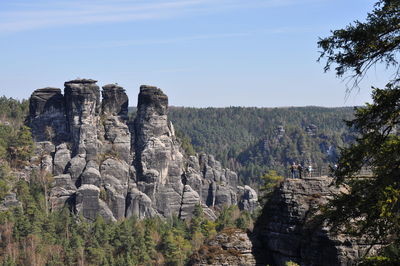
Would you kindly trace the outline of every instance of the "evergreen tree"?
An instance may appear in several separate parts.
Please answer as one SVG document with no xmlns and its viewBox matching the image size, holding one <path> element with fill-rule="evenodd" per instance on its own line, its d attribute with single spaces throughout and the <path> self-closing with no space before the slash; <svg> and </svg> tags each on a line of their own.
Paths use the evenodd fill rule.
<svg viewBox="0 0 400 266">
<path fill-rule="evenodd" d="M 377 63 L 382 62 L 387 67 L 395 67 L 395 72 L 385 89 L 374 89 L 372 95 L 373 103 L 356 109 L 355 118 L 347 123 L 359 133 L 355 144 L 343 150 L 339 162 L 339 167 L 335 174 L 338 184 L 347 184 L 350 192 L 337 196 L 326 208 L 324 213 L 333 228 L 369 238 L 372 243 L 391 243 L 393 248 L 398 249 L 399 245 L 400 221 L 400 188 L 398 180 L 400 173 L 400 164 L 399 157 L 400 139 L 397 129 L 400 122 L 400 95 L 398 62 L 396 58 L 400 50 L 400 0 L 381 0 L 376 3 L 374 10 L 368 15 L 365 23 L 357 21 L 343 29 L 333 31 L 332 35 L 319 41 L 319 45 L 322 49 L 321 58 L 328 59 L 324 70 L 329 70 L 332 64 L 336 65 L 335 69 L 338 76 L 351 73 L 355 85 L 362 79 L 369 69 Z M 368 263 L 395 265 L 400 263 L 398 257 L 377 257 L 374 263 L 372 259 Z M 373 172 L 373 178 L 358 178 L 358 172 L 364 167 L 369 167 Z"/>
</svg>

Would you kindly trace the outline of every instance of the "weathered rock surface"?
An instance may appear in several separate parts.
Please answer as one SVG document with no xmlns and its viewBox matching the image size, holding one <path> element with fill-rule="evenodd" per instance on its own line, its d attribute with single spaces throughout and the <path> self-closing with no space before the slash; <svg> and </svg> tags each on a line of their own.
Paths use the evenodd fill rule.
<svg viewBox="0 0 400 266">
<path fill-rule="evenodd" d="M 115 221 L 111 211 L 108 207 L 103 201 L 99 199 L 100 190 L 97 186 L 93 185 L 85 184 L 80 187 L 77 191 L 76 196 L 76 203 L 75 207 L 78 215 L 81 214 L 89 220 L 94 221 L 98 215 L 102 215 L 105 220 Z"/>
<path fill-rule="evenodd" d="M 134 215 L 140 218 L 156 216 L 166 216 L 176 215 L 183 219 L 190 218 L 196 204 L 202 205 L 205 213 L 209 218 L 216 219 L 214 211 L 233 204 L 237 204 L 247 210 L 252 210 L 257 207 L 255 191 L 239 187 L 237 174 L 223 167 L 210 155 L 186 156 L 175 134 L 173 126 L 168 119 L 168 97 L 158 88 L 150 86 L 141 86 L 138 101 L 138 111 L 134 122 L 130 124 L 128 120 L 128 98 L 123 88 L 115 84 L 105 85 L 102 89 L 100 102 L 100 90 L 93 79 L 78 79 L 66 82 L 63 96 L 60 89 L 46 88 L 34 91 L 30 100 L 30 122 L 34 137 L 37 141 L 38 152 L 36 170 L 44 170 L 55 175 L 54 187 L 50 193 L 51 208 L 58 208 L 67 204 L 79 214 L 90 220 L 94 220 L 97 214 L 110 221 Z"/>
<path fill-rule="evenodd" d="M 104 128 L 104 140 L 100 137 L 102 144 L 101 154 L 112 154 L 117 155 L 120 159 L 124 160 L 128 163 L 132 162 L 131 153 L 131 134 L 127 123 L 128 117 L 128 98 L 123 88 L 114 84 L 110 84 L 102 87 L 102 113 L 101 118 Z"/>
<path fill-rule="evenodd" d="M 258 196 L 255 190 L 250 187 L 246 185 L 244 187 L 238 186 L 238 194 L 241 199 L 241 202 L 240 200 L 239 205 L 240 209 L 249 210 L 255 210 L 259 205 L 258 200 Z"/>
<path fill-rule="evenodd" d="M 34 139 L 39 142 L 48 140 L 49 141 L 59 142 L 67 138 L 67 133 L 64 96 L 62 94 L 60 89 L 47 87 L 42 89 L 35 90 L 32 94 L 30 100 L 30 112 L 29 119 L 30 125 Z"/>
<path fill-rule="evenodd" d="M 192 256 L 188 265 L 194 265 L 198 266 L 205 265 L 224 265 L 228 266 L 235 265 L 249 266 L 256 265 L 256 260 L 252 253 L 253 247 L 252 242 L 246 233 L 239 229 L 225 229 L 217 235 L 214 239 L 209 241 L 196 252 Z"/>
<path fill-rule="evenodd" d="M 71 151 L 68 149 L 66 144 L 64 143 L 57 146 L 54 158 L 53 175 L 59 175 L 65 173 L 67 165 L 71 159 Z"/>
<path fill-rule="evenodd" d="M 334 194 L 339 193 L 339 188 L 332 185 L 332 178 L 328 177 L 315 177 L 317 178 L 294 179 L 286 179 L 282 184 L 275 192 L 269 204 L 264 208 L 263 213 L 255 229 L 263 246 L 264 253 L 268 253 L 275 265 L 285 265 L 285 262 L 292 261 L 302 265 L 350 265 L 354 264 L 356 260 L 364 255 L 369 247 L 362 239 L 353 238 L 347 235 L 332 235 L 328 227 L 322 226 L 317 228 L 309 226 L 310 217 L 318 211 L 319 207 L 326 203 Z"/>
<path fill-rule="evenodd" d="M 66 114 L 71 140 L 73 145 L 72 150 L 72 155 L 82 154 L 86 154 L 87 161 L 96 159 L 97 153 L 97 129 L 99 125 L 100 101 L 100 91 L 95 80 L 87 79 L 79 79 L 65 82 L 65 91 Z"/>
<path fill-rule="evenodd" d="M 115 84 L 109 84 L 104 86 L 103 85 L 102 96 L 102 112 L 106 114 L 114 115 L 115 116 L 127 116 L 128 114 L 128 98 L 125 92 L 125 89 Z"/>
</svg>

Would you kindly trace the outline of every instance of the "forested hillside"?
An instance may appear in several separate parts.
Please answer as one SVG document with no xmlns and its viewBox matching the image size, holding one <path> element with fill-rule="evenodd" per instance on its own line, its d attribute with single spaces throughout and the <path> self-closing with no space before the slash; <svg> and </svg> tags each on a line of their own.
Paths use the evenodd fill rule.
<svg viewBox="0 0 400 266">
<path fill-rule="evenodd" d="M 259 183 L 259 177 L 269 170 L 277 170 L 279 174 L 285 175 L 289 166 L 293 162 L 318 166 L 334 162 L 337 158 L 338 149 L 354 139 L 343 121 L 351 119 L 353 115 L 353 108 L 348 107 L 340 108 L 306 107 L 276 108 L 253 108 L 239 107 L 217 108 L 201 108 L 169 107 L 169 118 L 173 123 L 183 145 L 189 154 L 195 152 L 206 152 L 213 155 L 227 167 L 238 172 L 242 181 L 247 184 L 254 183 Z M 7 156 L 18 156 L 13 151 L 12 144 L 24 129 L 22 126 L 28 110 L 28 101 L 19 102 L 2 96 L 0 100 L 0 133 L 2 137 L 0 141 L 0 154 L 3 159 Z M 131 108 L 131 113 L 135 112 L 135 108 Z"/>
<path fill-rule="evenodd" d="M 14 180 L 10 167 L 18 168 L 23 167 L 31 154 L 33 149 L 33 140 L 32 142 L 30 131 L 28 127 L 24 126 L 24 122 L 28 109 L 28 101 L 20 101 L 10 98 L 4 97 L 0 97 L 0 200 L 3 200 L 6 194 L 12 187 Z"/>
<path fill-rule="evenodd" d="M 139 220 L 133 217 L 113 223 L 106 222 L 100 215 L 95 221 L 91 222 L 73 213 L 66 204 L 60 211 L 49 208 L 50 189 L 54 186 L 54 177 L 33 170 L 27 173 L 26 168 L 30 163 L 30 159 L 33 154 L 34 146 L 30 130 L 24 123 L 28 110 L 28 102 L 15 100 L 11 98 L 1 97 L 0 102 L 0 265 L 184 265 L 192 253 L 197 250 L 206 241 L 210 240 L 220 231 L 227 227 L 235 227 L 245 230 L 252 225 L 252 218 L 249 212 L 240 212 L 236 205 L 222 210 L 215 222 L 205 218 L 201 207 L 197 204 L 193 217 L 189 220 L 184 221 L 175 216 L 164 219 L 158 217 Z M 21 176 L 24 171 L 26 175 Z"/>
<path fill-rule="evenodd" d="M 196 152 L 206 151 L 212 154 L 226 166 L 238 172 L 244 183 L 259 183 L 259 177 L 269 170 L 277 170 L 279 174 L 285 175 L 288 167 L 293 162 L 305 164 L 313 164 L 314 166 L 327 165 L 336 161 L 339 148 L 354 139 L 343 120 L 348 120 L 352 118 L 353 108 L 348 107 L 338 108 L 308 107 L 268 108 L 252 108 L 240 107 L 218 108 L 200 108 L 170 107 L 169 116 L 179 134 L 183 135 L 184 142 L 191 142 Z"/>
</svg>

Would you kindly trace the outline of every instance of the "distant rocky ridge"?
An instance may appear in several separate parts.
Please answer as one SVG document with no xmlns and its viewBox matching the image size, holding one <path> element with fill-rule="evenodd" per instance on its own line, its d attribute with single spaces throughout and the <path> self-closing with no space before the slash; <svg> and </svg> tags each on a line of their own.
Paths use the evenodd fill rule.
<svg viewBox="0 0 400 266">
<path fill-rule="evenodd" d="M 202 154 L 187 157 L 176 137 L 172 123 L 168 119 L 168 98 L 160 89 L 150 86 L 141 86 L 138 101 L 138 111 L 133 123 L 128 123 L 128 98 L 123 88 L 114 84 L 103 86 L 101 93 L 97 81 L 89 79 L 78 79 L 65 82 L 64 95 L 59 88 L 46 88 L 35 90 L 30 97 L 30 109 L 29 122 L 36 145 L 35 155 L 31 160 L 33 170 L 54 174 L 54 185 L 51 192 L 51 208 L 59 208 L 66 203 L 79 215 L 93 221 L 98 214 L 109 220 L 117 220 L 123 217 L 137 216 L 139 218 L 176 215 L 183 219 L 190 217 L 196 204 L 202 204 L 205 214 L 215 219 L 215 210 L 234 204 L 251 211 L 257 207 L 257 194 L 252 188 L 239 186 L 237 174 L 223 167 L 212 155 Z"/>
</svg>

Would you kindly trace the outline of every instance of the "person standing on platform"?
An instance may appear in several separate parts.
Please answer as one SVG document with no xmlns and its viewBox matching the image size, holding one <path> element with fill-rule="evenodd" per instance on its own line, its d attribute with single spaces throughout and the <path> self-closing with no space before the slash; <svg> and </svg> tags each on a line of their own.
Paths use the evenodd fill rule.
<svg viewBox="0 0 400 266">
<path fill-rule="evenodd" d="M 295 162 L 294 161 L 290 168 L 291 173 L 291 177 L 294 178 L 295 178 L 295 172 L 297 168 L 297 166 Z"/>
<path fill-rule="evenodd" d="M 299 177 L 301 180 L 302 176 L 303 168 L 301 164 L 300 163 L 297 167 L 299 173 Z"/>
</svg>

